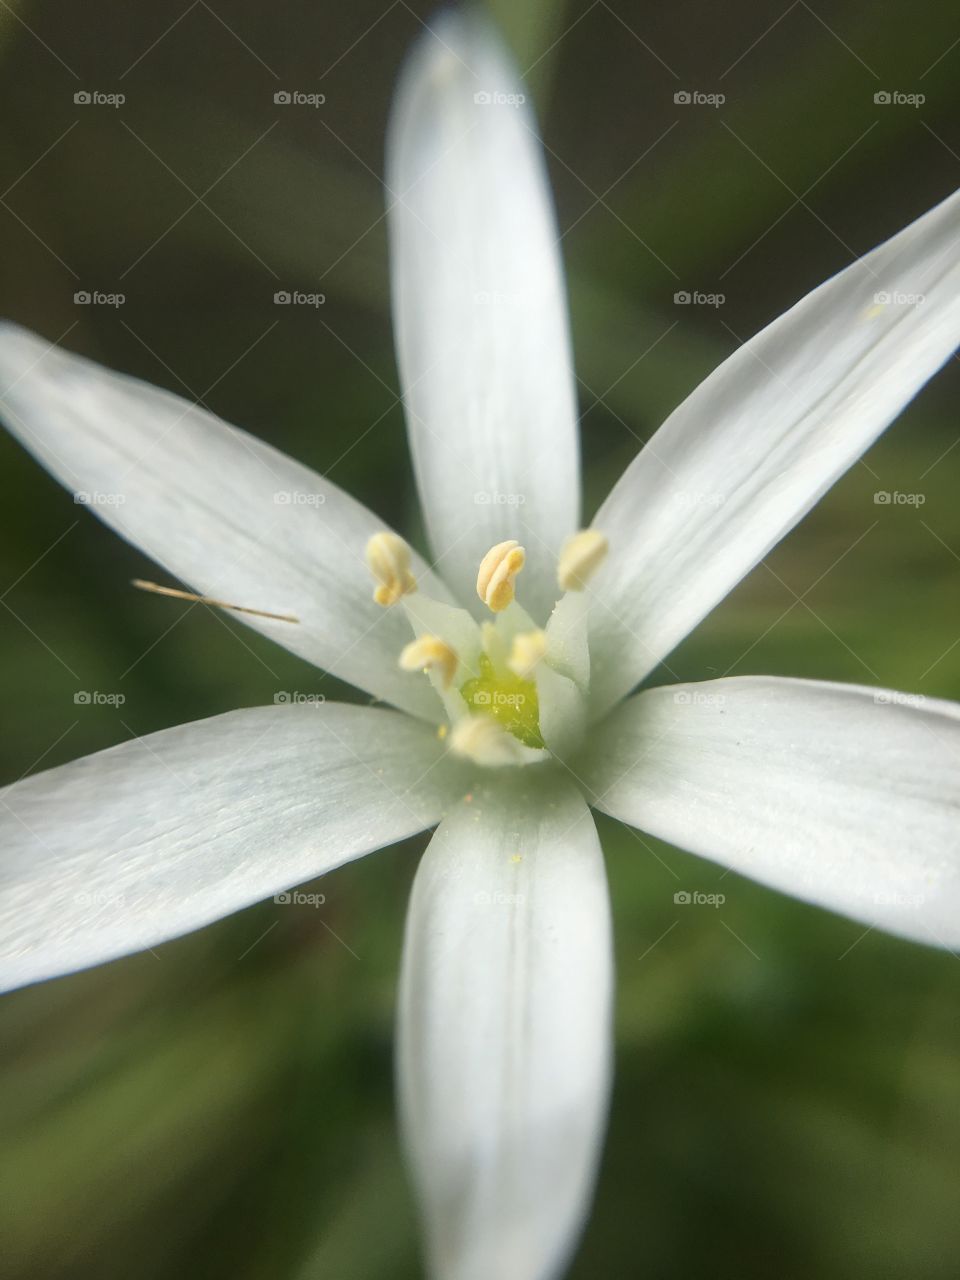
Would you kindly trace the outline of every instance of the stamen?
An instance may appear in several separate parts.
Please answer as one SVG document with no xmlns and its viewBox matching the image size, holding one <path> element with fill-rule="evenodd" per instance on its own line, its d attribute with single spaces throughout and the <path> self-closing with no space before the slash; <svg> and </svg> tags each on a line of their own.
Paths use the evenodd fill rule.
<svg viewBox="0 0 960 1280">
<path fill-rule="evenodd" d="M 373 599 L 380 605 L 386 607 L 392 605 L 405 595 L 417 591 L 416 579 L 410 571 L 411 555 L 409 547 L 402 538 L 390 532 L 380 532 L 370 538 L 366 547 L 366 558 L 369 569 L 380 585 L 375 589 Z"/>
<path fill-rule="evenodd" d="M 484 556 L 479 569 L 477 581 L 477 591 L 481 600 L 495 613 L 502 612 L 514 600 L 514 581 L 525 562 L 525 551 L 516 540 L 507 540 L 496 545 Z"/>
<path fill-rule="evenodd" d="M 437 637 L 430 635 L 425 635 L 406 645 L 400 655 L 399 664 L 402 669 L 409 672 L 436 670 L 441 678 L 444 688 L 449 688 L 457 670 L 459 659 L 453 648 Z"/>
<path fill-rule="evenodd" d="M 450 736 L 450 747 L 453 752 L 483 766 L 493 767 L 518 763 L 525 754 L 531 754 L 517 739 L 504 729 L 493 719 L 485 715 L 473 715 L 460 720 L 454 727 Z"/>
<path fill-rule="evenodd" d="M 569 537 L 561 549 L 558 564 L 558 583 L 562 591 L 582 591 L 607 554 L 609 547 L 608 538 L 596 529 L 584 529 Z"/>
<path fill-rule="evenodd" d="M 515 635 L 507 666 L 520 679 L 526 680 L 531 678 L 538 664 L 544 657 L 547 647 L 547 635 L 542 629 Z"/>
</svg>

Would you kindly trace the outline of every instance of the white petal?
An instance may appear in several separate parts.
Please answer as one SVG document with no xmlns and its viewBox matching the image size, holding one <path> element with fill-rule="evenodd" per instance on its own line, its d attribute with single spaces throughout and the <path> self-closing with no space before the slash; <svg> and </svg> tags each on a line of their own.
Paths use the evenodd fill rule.
<svg viewBox="0 0 960 1280">
<path fill-rule="evenodd" d="M 537 689 L 540 729 L 547 748 L 560 760 L 564 760 L 576 750 L 582 740 L 586 722 L 587 702 L 575 681 L 543 661 L 538 663 L 534 677 Z"/>
<path fill-rule="evenodd" d="M 960 192 L 827 282 L 740 348 L 672 414 L 624 474 L 592 523 L 609 537 L 611 552 L 590 586 L 598 605 L 591 612 L 594 687 L 598 711 L 626 693 L 668 653 L 817 501 L 896 416 L 960 343 Z"/>
<path fill-rule="evenodd" d="M 575 790 L 529 768 L 518 778 L 499 774 L 496 785 L 485 784 L 445 817 L 418 870 L 408 915 L 399 1008 L 399 1080 L 404 1132 L 428 1229 L 431 1274 L 439 1280 L 546 1280 L 559 1274 L 575 1242 L 590 1196 L 606 1110 L 610 1070 L 612 954 L 608 896 L 602 856 L 591 816 Z"/>
<path fill-rule="evenodd" d="M 571 677 L 584 691 L 590 687 L 590 656 L 588 638 L 588 622 L 590 599 L 586 593 L 581 591 L 568 591 L 558 600 L 546 626 L 551 664 Z"/>
<path fill-rule="evenodd" d="M 497 38 L 481 20 L 448 12 L 439 16 L 411 55 L 398 89 L 388 140 L 388 191 L 396 341 L 412 451 L 431 542 L 440 570 L 465 604 L 476 607 L 475 584 L 479 561 L 492 545 L 511 537 L 525 544 L 529 564 L 521 578 L 520 597 L 542 622 L 553 603 L 555 560 L 561 541 L 577 526 L 579 495 L 576 407 L 563 278 L 551 201 L 532 109 L 524 100 L 520 76 Z"/>
<path fill-rule="evenodd" d="M 427 682 L 410 682 L 397 667 L 398 654 L 411 637 L 402 609 L 376 606 L 364 554 L 367 540 L 385 524 L 329 481 L 253 437 L 176 396 L 59 350 L 15 325 L 0 324 L 0 417 L 31 453 L 103 521 L 197 591 L 231 603 L 297 617 L 297 624 L 238 614 L 233 615 L 300 656 L 375 695 L 430 719 L 443 714 Z M 447 591 L 416 556 L 413 571 L 430 593 L 449 600 Z"/>
<path fill-rule="evenodd" d="M 424 829 L 439 820 L 455 776 L 446 760 L 439 763 L 435 731 L 393 711 L 329 704 L 246 709 L 153 734 L 16 783 L 0 792 L 0 987 L 5 989 L 79 969 L 155 945 L 327 871 L 355 857 Z"/>
<path fill-rule="evenodd" d="M 960 707 L 956 704 L 877 689 L 768 677 L 746 677 L 649 690 L 630 700 L 596 731 L 589 758 L 582 766 L 599 808 L 657 836 L 808 901 L 922 942 L 953 947 L 960 944 Z"/>
</svg>

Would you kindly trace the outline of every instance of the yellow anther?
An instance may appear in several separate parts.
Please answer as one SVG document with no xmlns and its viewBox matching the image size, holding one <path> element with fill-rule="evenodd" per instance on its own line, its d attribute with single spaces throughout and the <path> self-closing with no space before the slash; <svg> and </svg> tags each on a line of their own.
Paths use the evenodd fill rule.
<svg viewBox="0 0 960 1280">
<path fill-rule="evenodd" d="M 496 545 L 484 556 L 479 569 L 477 581 L 477 591 L 481 600 L 495 613 L 503 611 L 514 600 L 514 580 L 525 564 L 525 551 L 516 540 L 507 540 Z"/>
<path fill-rule="evenodd" d="M 366 558 L 369 569 L 379 584 L 374 591 L 374 601 L 385 607 L 395 604 L 403 596 L 413 592 L 417 589 L 416 579 L 410 571 L 411 555 L 409 546 L 402 538 L 390 532 L 380 532 L 370 538 L 366 547 Z"/>
<path fill-rule="evenodd" d="M 608 538 L 596 529 L 584 529 L 569 537 L 561 549 L 558 565 L 558 583 L 562 591 L 582 591 L 607 554 L 609 547 Z"/>
<path fill-rule="evenodd" d="M 497 723 L 493 718 L 486 715 L 473 715 L 460 720 L 454 727 L 450 735 L 450 749 L 455 753 L 483 766 L 493 767 L 518 763 L 526 750 L 519 741 Z"/>
<path fill-rule="evenodd" d="M 458 657 L 455 651 L 438 637 L 425 635 L 406 645 L 400 655 L 399 664 L 402 669 L 409 672 L 436 670 L 440 676 L 445 689 L 451 685 L 458 666 Z"/>
<path fill-rule="evenodd" d="M 507 665 L 516 676 L 524 680 L 531 678 L 538 664 L 545 655 L 547 647 L 547 636 L 543 630 L 536 630 L 519 634 L 514 637 L 510 655 Z"/>
</svg>

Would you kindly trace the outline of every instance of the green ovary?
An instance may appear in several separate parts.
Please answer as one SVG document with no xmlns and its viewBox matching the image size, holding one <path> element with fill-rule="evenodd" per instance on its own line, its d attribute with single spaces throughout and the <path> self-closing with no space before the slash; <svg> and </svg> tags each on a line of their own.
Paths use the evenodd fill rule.
<svg viewBox="0 0 960 1280">
<path fill-rule="evenodd" d="M 489 715 L 526 746 L 542 749 L 545 744 L 540 730 L 538 697 L 535 683 L 515 676 L 508 672 L 496 672 L 489 658 L 485 655 L 480 658 L 480 675 L 463 683 L 460 691 L 471 712 Z"/>
</svg>

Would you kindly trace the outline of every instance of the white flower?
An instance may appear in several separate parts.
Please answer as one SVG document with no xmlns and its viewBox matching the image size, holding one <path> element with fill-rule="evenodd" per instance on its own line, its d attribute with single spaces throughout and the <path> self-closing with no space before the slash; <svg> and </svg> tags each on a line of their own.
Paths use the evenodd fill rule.
<svg viewBox="0 0 960 1280">
<path fill-rule="evenodd" d="M 388 143 L 395 328 L 411 444 L 437 573 L 332 483 L 185 401 L 61 352 L 12 325 L 0 333 L 0 403 L 9 429 L 73 491 L 116 496 L 93 507 L 100 518 L 200 592 L 299 620 L 245 615 L 252 627 L 397 708 L 287 705 L 240 711 L 168 730 L 30 778 L 0 792 L 2 979 L 7 988 L 51 977 L 156 944 L 439 822 L 416 877 L 407 925 L 400 996 L 399 1075 L 404 1129 L 426 1221 L 431 1273 L 446 1280 L 545 1280 L 562 1270 L 585 1214 L 603 1129 L 610 1075 L 611 931 L 603 860 L 588 805 L 797 896 L 924 943 L 960 944 L 960 709 L 944 702 L 798 679 L 735 678 L 627 695 L 817 501 L 948 358 L 960 338 L 960 197 L 955 195 L 822 286 L 737 351 L 671 415 L 580 534 L 576 408 L 560 261 L 540 150 L 516 74 L 489 30 L 448 14 L 418 46 L 401 81 Z M 922 296 L 916 307 L 876 299 Z"/>
</svg>

